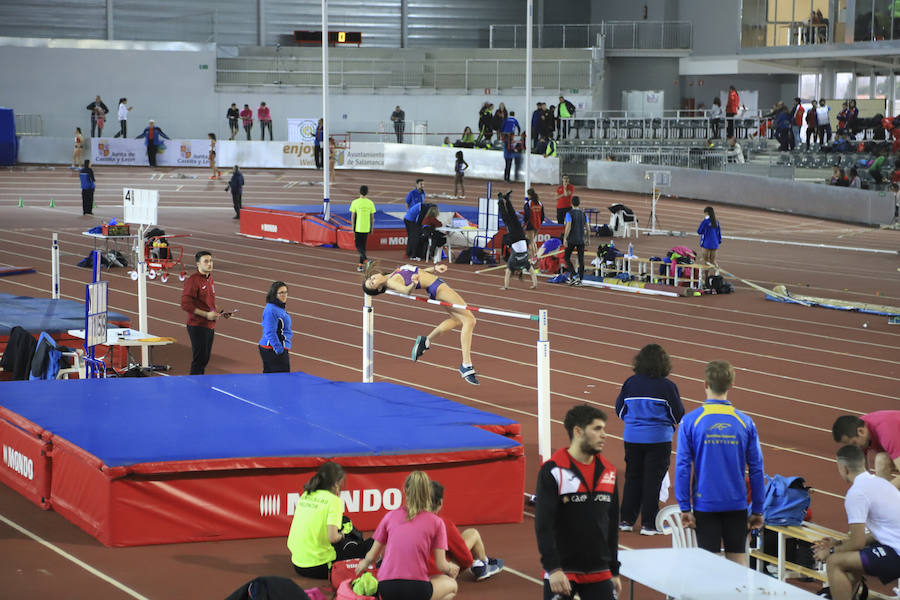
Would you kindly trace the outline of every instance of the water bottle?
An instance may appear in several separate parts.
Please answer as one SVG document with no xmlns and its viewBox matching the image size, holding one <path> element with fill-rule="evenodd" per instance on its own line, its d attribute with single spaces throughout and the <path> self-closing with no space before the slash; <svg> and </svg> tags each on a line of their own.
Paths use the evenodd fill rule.
<svg viewBox="0 0 900 600">
<path fill-rule="evenodd" d="M 631 243 L 629 243 L 628 247 L 628 251 L 627 256 L 630 258 L 634 256 L 633 251 L 633 244 Z"/>
</svg>

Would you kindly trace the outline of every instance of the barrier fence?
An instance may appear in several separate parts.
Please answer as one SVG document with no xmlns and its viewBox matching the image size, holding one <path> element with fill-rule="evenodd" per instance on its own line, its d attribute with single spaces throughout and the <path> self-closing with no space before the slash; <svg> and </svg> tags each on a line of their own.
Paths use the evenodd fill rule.
<svg viewBox="0 0 900 600">
<path fill-rule="evenodd" d="M 542 308 L 537 315 L 466 305 L 459 305 L 417 296 L 387 290 L 387 294 L 397 298 L 423 302 L 440 306 L 504 317 L 535 321 L 539 323 L 538 339 L 536 343 L 537 359 L 538 447 L 542 460 L 548 460 L 552 451 L 550 420 L 550 351 L 548 319 L 548 311 Z M 363 334 L 362 379 L 363 383 L 372 383 L 374 379 L 374 309 L 372 296 L 365 294 L 363 308 Z"/>
<path fill-rule="evenodd" d="M 533 26 L 535 48 L 587 48 L 595 46 L 615 50 L 651 49 L 660 50 L 690 50 L 692 46 L 692 23 L 688 21 L 612 21 L 595 24 L 558 24 Z M 527 25 L 519 24 L 496 24 L 489 27 L 489 47 L 494 48 L 524 48 L 526 44 Z"/>
</svg>

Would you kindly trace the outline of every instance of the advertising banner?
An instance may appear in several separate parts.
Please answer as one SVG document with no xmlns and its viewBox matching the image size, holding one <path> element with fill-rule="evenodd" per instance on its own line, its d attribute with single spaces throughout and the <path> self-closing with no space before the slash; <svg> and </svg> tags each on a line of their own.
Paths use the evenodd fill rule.
<svg viewBox="0 0 900 600">
<path fill-rule="evenodd" d="M 310 144 L 314 143 L 316 131 L 318 124 L 318 120 L 313 118 L 287 118 L 288 128 L 288 142 L 301 142 Z"/>
<path fill-rule="evenodd" d="M 347 147 L 337 147 L 335 154 L 335 169 L 349 169 L 380 170 L 385 168 L 385 144 L 374 142 L 353 142 Z M 417 149 L 421 151 L 421 147 L 414 147 Z"/>
<path fill-rule="evenodd" d="M 223 141 L 219 143 L 217 151 L 218 165 L 223 168 L 228 168 L 236 164 L 243 168 L 315 168 L 313 140 L 302 142 Z"/>
<path fill-rule="evenodd" d="M 147 150 L 144 139 L 100 138 L 92 141 L 91 148 L 91 161 L 94 166 L 107 165 L 148 166 Z M 162 139 L 162 145 L 158 146 L 157 166 L 207 167 L 209 163 L 209 140 L 182 140 L 174 139 L 170 140 Z"/>
</svg>

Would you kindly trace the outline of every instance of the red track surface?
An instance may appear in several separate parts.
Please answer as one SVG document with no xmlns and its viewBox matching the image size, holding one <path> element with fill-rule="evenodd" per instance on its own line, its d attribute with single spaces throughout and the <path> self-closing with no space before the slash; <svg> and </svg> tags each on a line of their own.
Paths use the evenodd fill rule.
<svg viewBox="0 0 900 600">
<path fill-rule="evenodd" d="M 624 474 L 621 425 L 611 409 L 635 351 L 648 342 L 660 342 L 673 357 L 675 381 L 689 411 L 703 401 L 703 365 L 711 359 L 728 359 L 739 369 L 732 402 L 753 417 L 759 429 L 767 472 L 804 476 L 816 489 L 813 499 L 814 520 L 839 529 L 845 528 L 842 501 L 845 486 L 834 469 L 830 425 L 836 416 L 898 407 L 900 328 L 887 326 L 887 318 L 770 302 L 738 281 L 735 295 L 678 299 L 544 284 L 530 292 L 525 282 L 501 293 L 502 270 L 476 276 L 476 267 L 452 265 L 445 278 L 472 304 L 528 313 L 550 308 L 551 380 L 554 448 L 567 442 L 559 420 L 574 403 L 595 403 L 611 415 L 606 453 Z M 78 178 L 64 169 L 44 170 L 15 168 L 0 175 L 0 265 L 33 266 L 37 274 L 0 278 L 0 291 L 22 295 L 49 296 L 50 232 L 61 232 L 63 297 L 81 299 L 89 271 L 74 266 L 94 245 L 79 232 L 121 213 L 121 189 L 125 186 L 160 190 L 160 225 L 169 233 L 188 233 L 186 255 L 203 248 L 213 251 L 220 308 L 240 308 L 235 318 L 219 324 L 209 373 L 260 372 L 256 347 L 265 292 L 272 280 L 283 279 L 291 287 L 288 308 L 294 316 L 293 369 L 335 379 L 359 380 L 361 363 L 361 294 L 354 253 L 239 238 L 223 182 L 208 182 L 205 171 L 170 171 L 153 180 L 148 169 L 98 168 L 95 218 L 81 216 Z M 105 548 L 52 512 L 42 512 L 6 488 L 0 486 L 0 580 L 8 597 L 27 591 L 58 598 L 221 598 L 254 575 L 292 575 L 283 538 L 119 549 Z M 472 349 L 482 386 L 470 387 L 456 373 L 460 360 L 455 334 L 439 341 L 418 365 L 409 361 L 408 350 L 415 335 L 426 333 L 440 319 L 440 308 L 383 296 L 376 299 L 375 378 L 409 385 L 521 421 L 528 459 L 527 491 L 533 489 L 537 469 L 536 420 L 535 324 L 480 315 Z M 809 295 L 900 306 L 898 255 L 726 240 L 718 256 L 726 270 L 767 287 L 781 283 Z M 717 208 L 726 235 L 891 250 L 900 249 L 900 233 L 801 217 L 722 206 Z M 481 527 L 490 554 L 504 558 L 510 571 L 478 585 L 463 577 L 459 598 L 539 598 L 540 568 L 528 507 L 523 524 Z M 187 373 L 189 346 L 179 305 L 181 285 L 174 279 L 148 282 L 150 331 L 179 339 L 178 344 L 156 350 L 154 361 L 173 365 L 173 374 Z M 244 204 L 315 203 L 322 197 L 317 172 L 247 171 Z M 368 184 L 374 201 L 401 203 L 416 176 L 385 173 L 341 171 L 331 199 L 349 203 L 362 183 Z M 701 202 L 663 198 L 659 218 L 664 229 L 694 232 L 703 214 Z M 110 309 L 136 317 L 136 285 L 121 268 L 103 274 L 110 283 Z M 649 218 L 648 197 L 580 190 L 583 206 L 602 208 L 618 200 L 634 208 L 643 222 Z M 12 528 L 12 521 L 134 591 L 123 591 Z M 662 255 L 671 245 L 697 245 L 694 238 L 642 237 L 634 243 L 638 255 Z M 624 547 L 666 546 L 669 539 L 623 534 L 619 540 Z M 431 194 L 452 191 L 450 177 L 427 177 L 426 186 Z M 555 196 L 550 186 L 537 186 L 551 213 Z M 401 262 L 400 253 L 378 255 L 387 269 Z M 469 203 L 483 190 L 483 182 L 469 181 Z M 26 208 L 15 208 L 20 196 Z"/>
</svg>

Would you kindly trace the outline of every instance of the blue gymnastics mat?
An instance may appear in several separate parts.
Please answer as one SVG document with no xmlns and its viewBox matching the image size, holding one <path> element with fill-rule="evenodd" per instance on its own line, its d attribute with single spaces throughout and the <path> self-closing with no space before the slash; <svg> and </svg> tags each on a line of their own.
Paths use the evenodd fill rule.
<svg viewBox="0 0 900 600">
<path fill-rule="evenodd" d="M 476 427 L 514 425 L 514 421 L 413 389 L 389 383 L 337 382 L 301 373 L 223 375 L 55 381 L 5 382 L 0 405 L 89 452 L 111 467 L 157 462 L 241 458 L 245 457 L 360 456 L 437 453 L 490 448 L 510 448 L 521 445 L 511 438 Z"/>
<path fill-rule="evenodd" d="M 85 303 L 73 300 L 27 297 L 0 293 L 0 336 L 8 336 L 13 327 L 20 326 L 33 335 L 45 331 L 51 334 L 64 333 L 71 329 L 85 329 Z M 107 318 L 110 323 L 130 323 L 130 318 L 122 314 L 110 311 Z"/>
</svg>

